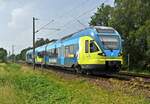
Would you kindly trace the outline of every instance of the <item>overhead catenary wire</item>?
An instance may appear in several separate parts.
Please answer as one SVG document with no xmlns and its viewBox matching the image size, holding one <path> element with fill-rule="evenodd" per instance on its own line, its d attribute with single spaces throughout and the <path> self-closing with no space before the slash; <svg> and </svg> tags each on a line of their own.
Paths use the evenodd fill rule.
<svg viewBox="0 0 150 104">
<path fill-rule="evenodd" d="M 64 27 L 69 23 L 72 21 L 77 21 L 75 20 L 83 16 L 96 9 L 97 7 L 98 6 L 95 7 L 94 5 L 94 7 L 87 11 L 83 13 L 77 17 L 73 17 L 74 20 L 72 20 L 68 21 L 65 25 L 61 26 Z M 106 0 L 102 3 L 104 3 L 108 0 Z"/>
<path fill-rule="evenodd" d="M 51 21 L 46 24 L 42 26 L 40 27 L 42 28 L 40 28 L 35 32 L 37 33 L 42 29 L 47 30 L 53 30 L 50 28 L 51 29 L 47 28 L 44 28 L 55 21 L 56 23 L 56 20 L 53 20 Z M 71 11 L 75 10 L 75 9 L 80 7 L 84 5 L 82 4 L 84 4 L 88 1 L 90 0 L 84 0 L 86 1 L 82 2 L 73 8 L 68 11 L 69 12 L 65 14 L 71 13 Z M 78 20 L 76 20 L 79 24 L 85 27 L 83 23 L 82 23 Z M 54 31 L 60 31 L 62 29 L 56 29 L 55 27 Z M 61 18 L 65 15 L 64 14 L 60 16 L 58 17 Z"/>
<path fill-rule="evenodd" d="M 84 27 L 85 27 L 87 26 L 80 21 L 81 20 L 76 19 L 76 21 Z"/>
<path fill-rule="evenodd" d="M 57 20 L 52 20 L 50 21 L 46 24 L 42 26 L 40 27 L 42 28 L 40 28 L 35 31 L 35 33 L 37 33 L 41 30 L 44 29 L 48 30 L 52 30 L 52 29 L 46 28 L 44 28 L 55 21 Z M 70 11 L 72 11 L 78 7 L 83 6 L 81 5 L 86 4 L 84 3 L 90 0 L 85 0 L 85 1 L 80 4 L 79 4 L 67 12 L 67 14 L 72 12 Z M 56 29 L 56 28 L 53 30 L 58 31 L 60 31 L 60 29 Z M 61 18 L 65 15 L 64 14 L 60 16 L 58 17 Z"/>
<path fill-rule="evenodd" d="M 88 27 L 86 25 L 81 22 L 78 18 L 82 17 L 86 15 L 97 8 L 97 6 L 95 6 L 89 10 L 86 11 L 80 15 L 76 17 L 71 17 L 74 19 L 70 20 L 62 26 L 58 27 L 62 29 L 58 30 L 61 31 L 65 29 L 67 27 L 65 26 L 69 26 L 67 25 L 74 22 L 77 22 L 84 27 Z M 50 22 L 47 24 L 43 26 L 39 29 L 38 30 L 40 30 L 49 25 L 50 23 L 54 22 L 54 20 L 51 22 Z M 77 6 L 72 9 L 68 11 L 69 13 L 74 10 L 74 8 L 77 8 Z M 58 34 L 62 32 L 59 32 L 57 33 L 57 31 L 52 34 L 56 34 L 55 33 Z M 105 0 L 101 3 L 106 3 L 107 0 Z M 63 17 L 63 15 L 61 16 L 59 16 L 59 18 Z M 88 0 L 83 1 L 86 2 L 90 0 Z M 82 2 L 82 4 L 83 4 L 83 3 Z M 78 4 L 78 6 L 79 6 L 79 5 Z M 57 21 L 55 21 L 55 22 L 56 22 Z M 37 31 L 37 32 L 38 32 L 39 31 Z"/>
<path fill-rule="evenodd" d="M 82 2 L 76 6 L 72 8 L 66 12 L 65 13 L 66 14 L 72 13 L 72 11 L 76 10 L 78 8 L 83 6 L 83 4 L 88 3 L 86 2 L 90 0 L 84 0 L 86 1 Z M 61 18 L 64 17 L 64 14 L 63 12 L 63 15 L 62 15 L 57 18 Z"/>
<path fill-rule="evenodd" d="M 53 20 L 50 21 L 46 24 L 42 26 L 42 27 L 35 31 L 36 34 L 38 32 L 53 22 L 55 21 Z"/>
<path fill-rule="evenodd" d="M 60 30 L 62 31 L 63 30 L 67 27 L 65 26 L 69 26 L 67 25 L 76 21 L 79 23 L 79 21 L 81 25 L 82 24 L 82 27 L 84 25 L 85 26 L 83 23 L 81 23 L 82 22 L 77 19 L 79 18 L 86 15 L 87 14 L 92 11 L 96 9 L 98 7 L 96 6 L 95 8 L 95 6 L 89 10 L 86 11 L 80 15 L 76 17 L 73 17 L 73 19 L 69 21 L 62 26 L 61 27 L 61 28 L 65 28 Z M 107 0 L 104 0 L 103 3 L 106 3 Z M 61 32 L 57 33 L 58 34 Z"/>
<path fill-rule="evenodd" d="M 95 9 L 95 7 L 91 9 L 90 10 L 85 12 L 79 16 L 78 17 L 74 17 L 74 19 L 69 21 L 61 27 L 64 27 L 73 21 L 75 21 L 79 18 L 83 16 L 97 8 L 97 6 Z"/>
</svg>

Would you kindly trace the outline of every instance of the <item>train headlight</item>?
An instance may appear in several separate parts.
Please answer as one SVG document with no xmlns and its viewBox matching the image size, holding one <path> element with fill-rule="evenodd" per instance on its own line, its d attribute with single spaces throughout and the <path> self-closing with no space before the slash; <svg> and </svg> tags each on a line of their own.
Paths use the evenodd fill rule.
<svg viewBox="0 0 150 104">
<path fill-rule="evenodd" d="M 121 51 L 118 55 L 118 56 L 122 56 L 122 52 Z"/>
<path fill-rule="evenodd" d="M 106 56 L 105 53 L 102 53 L 103 56 Z"/>
</svg>

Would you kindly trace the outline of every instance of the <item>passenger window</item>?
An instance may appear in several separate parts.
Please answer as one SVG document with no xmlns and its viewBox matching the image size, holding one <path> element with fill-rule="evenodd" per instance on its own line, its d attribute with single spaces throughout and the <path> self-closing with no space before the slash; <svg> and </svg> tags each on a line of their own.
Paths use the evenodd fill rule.
<svg viewBox="0 0 150 104">
<path fill-rule="evenodd" d="M 66 46 L 65 47 L 65 57 L 74 57 L 75 51 L 74 47 L 75 49 L 74 44 Z"/>
<path fill-rule="evenodd" d="M 38 57 L 42 58 L 43 57 L 42 52 L 38 52 Z"/>
<path fill-rule="evenodd" d="M 59 47 L 58 50 L 58 56 L 61 56 L 61 47 Z"/>
<path fill-rule="evenodd" d="M 58 55 L 58 48 L 55 48 L 54 51 L 54 56 L 57 57 Z"/>
<path fill-rule="evenodd" d="M 70 52 L 69 46 L 65 46 L 65 57 L 69 57 L 68 56 Z"/>
<path fill-rule="evenodd" d="M 90 42 L 90 52 L 93 53 L 91 52 L 96 52 L 100 50 L 98 48 L 92 39 Z"/>
<path fill-rule="evenodd" d="M 89 41 L 90 40 L 85 40 L 85 53 L 88 53 Z"/>
</svg>

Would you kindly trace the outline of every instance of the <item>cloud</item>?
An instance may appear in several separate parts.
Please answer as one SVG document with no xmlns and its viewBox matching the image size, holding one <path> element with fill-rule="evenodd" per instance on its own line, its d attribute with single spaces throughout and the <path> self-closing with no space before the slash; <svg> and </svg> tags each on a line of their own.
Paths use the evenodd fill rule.
<svg viewBox="0 0 150 104">
<path fill-rule="evenodd" d="M 15 9 L 11 10 L 10 14 L 10 18 L 8 22 L 7 21 L 8 29 L 10 34 L 9 35 L 11 38 L 9 42 L 10 43 L 15 45 L 17 53 L 22 49 L 26 47 L 31 45 L 32 43 L 32 18 L 34 9 L 33 11 L 32 6 L 26 5 L 23 7 L 13 8 Z"/>
<path fill-rule="evenodd" d="M 0 0 L 0 10 L 4 10 L 6 7 L 6 2 L 4 0 Z"/>
<path fill-rule="evenodd" d="M 102 1 L 94 0 L 82 0 L 84 1 L 88 1 L 83 4 L 80 0 L 75 0 L 77 1 L 71 0 L 45 0 L 41 2 L 41 0 L 0 0 L 0 18 L 1 16 L 0 25 L 1 30 L 0 33 L 0 44 L 1 46 L 5 46 L 10 50 L 9 48 L 12 44 L 15 45 L 16 50 L 17 54 L 21 49 L 32 45 L 32 17 L 34 16 L 40 19 L 39 21 L 36 21 L 36 30 L 53 19 L 55 20 L 54 22 L 47 26 L 47 28 L 60 28 L 61 30 L 62 31 L 44 30 L 40 31 L 36 36 L 37 37 L 45 37 L 50 39 L 63 37 L 65 35 L 69 34 L 78 30 L 79 29 L 83 28 L 83 26 L 81 25 L 73 19 L 73 17 L 77 17 L 86 11 L 89 10 L 95 6 L 99 6 Z M 79 20 L 84 24 L 88 25 L 89 20 L 94 11 L 93 11 L 80 18 L 76 18 Z M 66 24 L 65 29 L 62 27 L 65 23 Z M 107 0 L 111 3 L 112 0 Z M 93 4 L 92 6 L 90 5 Z"/>
<path fill-rule="evenodd" d="M 28 28 L 31 23 L 32 13 L 32 12 L 31 8 L 27 6 L 28 7 L 18 8 L 14 8 L 16 9 L 12 10 L 11 15 L 11 19 L 8 23 L 8 27 L 12 29 L 16 29 L 23 30 Z"/>
</svg>

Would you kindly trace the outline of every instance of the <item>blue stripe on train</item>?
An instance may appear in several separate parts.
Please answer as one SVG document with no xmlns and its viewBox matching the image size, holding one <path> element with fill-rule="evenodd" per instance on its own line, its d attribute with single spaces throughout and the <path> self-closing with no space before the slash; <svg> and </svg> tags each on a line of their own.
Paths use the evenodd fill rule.
<svg viewBox="0 0 150 104">
<path fill-rule="evenodd" d="M 106 56 L 111 57 L 118 57 L 120 50 L 104 50 L 104 51 L 106 55 Z"/>
<path fill-rule="evenodd" d="M 76 63 L 77 62 L 77 58 L 75 57 L 73 58 L 65 58 L 65 60 L 64 64 L 67 65 L 72 65 Z"/>
</svg>

